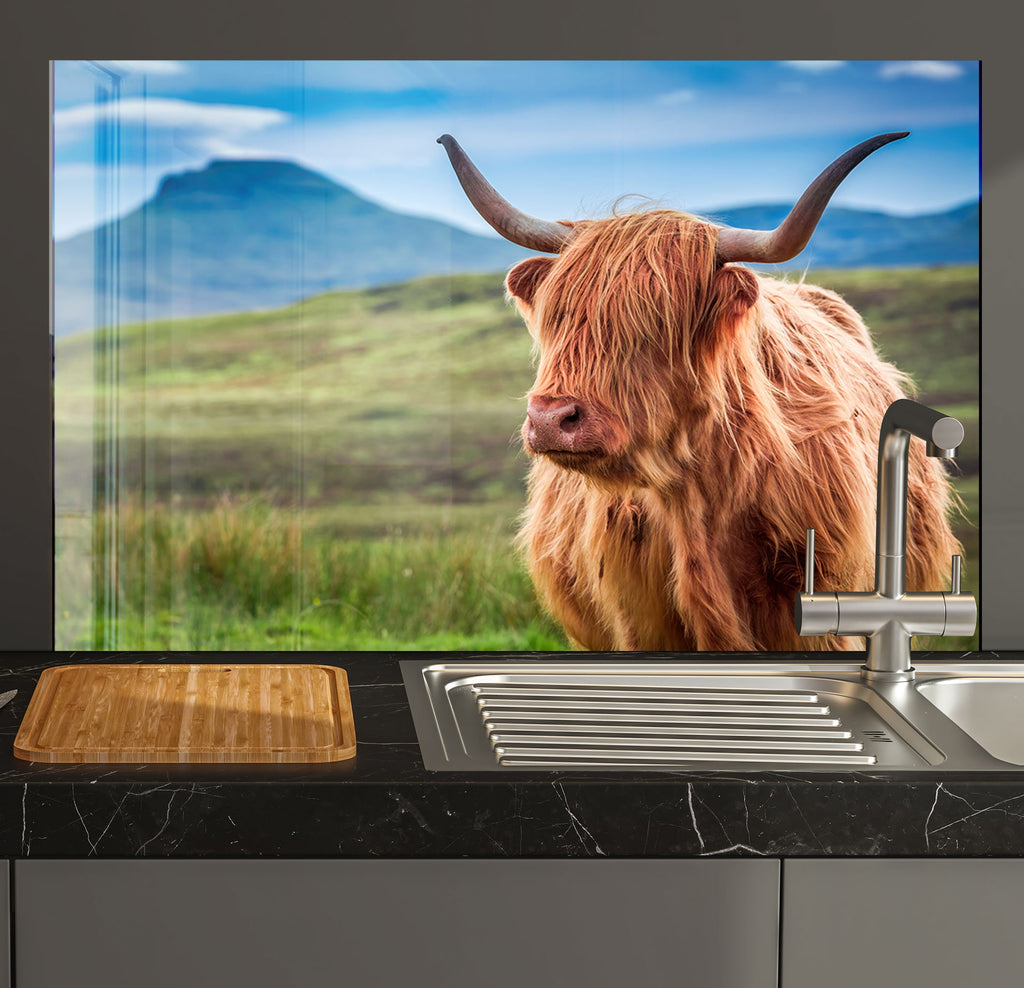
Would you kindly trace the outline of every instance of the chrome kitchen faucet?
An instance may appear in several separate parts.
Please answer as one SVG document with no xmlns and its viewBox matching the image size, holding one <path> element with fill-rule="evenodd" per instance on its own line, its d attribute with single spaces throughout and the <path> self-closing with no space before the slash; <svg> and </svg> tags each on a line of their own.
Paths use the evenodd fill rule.
<svg viewBox="0 0 1024 988">
<path fill-rule="evenodd" d="M 911 663 L 910 640 L 913 635 L 972 636 L 977 623 L 977 605 L 973 594 L 960 592 L 961 556 L 952 556 L 952 591 L 906 593 L 906 538 L 908 447 L 912 435 L 925 441 L 928 455 L 954 458 L 965 434 L 961 422 L 910 399 L 895 401 L 885 412 L 880 429 L 879 446 L 875 586 L 871 592 L 814 592 L 814 529 L 807 529 L 805 589 L 795 600 L 796 629 L 801 636 L 830 634 L 868 637 L 867 662 L 860 670 L 867 681 L 903 682 L 915 679 Z"/>
</svg>

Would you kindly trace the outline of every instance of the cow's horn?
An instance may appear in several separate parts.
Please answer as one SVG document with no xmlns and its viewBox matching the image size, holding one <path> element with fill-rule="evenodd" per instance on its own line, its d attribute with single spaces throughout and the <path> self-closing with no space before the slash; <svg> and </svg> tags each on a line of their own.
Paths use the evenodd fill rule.
<svg viewBox="0 0 1024 988">
<path fill-rule="evenodd" d="M 879 135 L 864 141 L 838 158 L 822 172 L 806 190 L 782 224 L 772 231 L 720 228 L 715 256 L 720 262 L 745 261 L 772 263 L 789 260 L 801 252 L 809 240 L 828 202 L 839 185 L 852 169 L 871 153 L 884 145 L 907 136 L 909 131 Z"/>
<path fill-rule="evenodd" d="M 536 219 L 518 210 L 505 200 L 487 181 L 469 158 L 456 140 L 451 135 L 445 134 L 436 140 L 445 148 L 455 172 L 470 201 L 481 215 L 501 236 L 514 243 L 532 250 L 557 254 L 573 237 L 572 225 Z"/>
</svg>

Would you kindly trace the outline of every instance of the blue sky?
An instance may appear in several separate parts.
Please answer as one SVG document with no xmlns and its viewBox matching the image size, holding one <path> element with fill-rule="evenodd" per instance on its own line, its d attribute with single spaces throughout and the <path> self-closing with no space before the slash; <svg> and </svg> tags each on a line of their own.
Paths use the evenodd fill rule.
<svg viewBox="0 0 1024 988">
<path fill-rule="evenodd" d="M 120 90 L 121 165 L 117 185 L 104 184 L 113 212 L 126 212 L 153 194 L 164 175 L 198 168 L 221 158 L 270 158 L 295 160 L 393 209 L 442 219 L 479 232 L 491 232 L 463 197 L 436 138 L 445 131 L 454 134 L 499 191 L 525 211 L 552 220 L 607 215 L 622 195 L 646 195 L 670 207 L 698 212 L 758 202 L 791 202 L 829 161 L 872 134 L 909 129 L 911 137 L 876 152 L 841 185 L 834 203 L 904 214 L 939 211 L 979 196 L 979 67 L 977 61 L 715 62 L 380 62 L 107 61 L 54 63 L 54 236 L 59 239 L 92 226 L 106 214 L 97 206 L 95 153 L 96 93 L 116 77 Z"/>
</svg>

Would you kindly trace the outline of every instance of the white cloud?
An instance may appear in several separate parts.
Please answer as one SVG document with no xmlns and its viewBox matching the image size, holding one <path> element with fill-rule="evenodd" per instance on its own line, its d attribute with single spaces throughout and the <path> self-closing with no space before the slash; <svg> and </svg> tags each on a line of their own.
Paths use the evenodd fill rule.
<svg viewBox="0 0 1024 988">
<path fill-rule="evenodd" d="M 127 74 L 134 73 L 141 73 L 153 75 L 180 75 L 186 71 L 185 65 L 179 61 L 153 60 L 149 61 L 133 60 L 102 60 L 99 64 L 107 66 L 116 71 Z"/>
<path fill-rule="evenodd" d="M 662 94 L 656 98 L 658 103 L 665 105 L 676 105 L 693 101 L 697 96 L 696 90 L 690 89 L 676 89 Z"/>
<path fill-rule="evenodd" d="M 903 77 L 912 77 L 940 81 L 958 78 L 964 74 L 964 68 L 954 62 L 942 61 L 909 61 L 905 62 L 889 62 L 882 66 L 879 74 L 881 78 L 888 79 Z"/>
<path fill-rule="evenodd" d="M 801 71 L 813 73 L 821 73 L 835 70 L 847 64 L 845 61 L 837 60 L 796 60 L 792 61 L 784 61 L 780 64 Z"/>
<path fill-rule="evenodd" d="M 238 137 L 285 123 L 290 119 L 288 114 L 272 108 L 226 104 L 206 104 L 170 98 L 127 98 L 115 103 L 102 104 L 86 103 L 54 111 L 53 118 L 55 140 L 58 144 L 76 139 L 95 124 L 101 116 L 113 110 L 121 124 L 144 124 L 149 128 L 172 129 L 190 132 L 187 138 L 197 141 Z"/>
</svg>

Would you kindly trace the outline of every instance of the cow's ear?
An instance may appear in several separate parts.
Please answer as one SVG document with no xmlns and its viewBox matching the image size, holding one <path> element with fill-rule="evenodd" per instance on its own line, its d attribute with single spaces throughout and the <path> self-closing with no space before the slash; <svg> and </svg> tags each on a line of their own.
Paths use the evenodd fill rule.
<svg viewBox="0 0 1024 988">
<path fill-rule="evenodd" d="M 716 342 L 724 342 L 732 337 L 733 332 L 757 300 L 759 293 L 757 277 L 749 269 L 728 265 L 717 270 L 713 277 L 709 309 L 703 321 L 705 330 L 711 334 Z"/>
<path fill-rule="evenodd" d="M 527 310 L 531 308 L 539 285 L 555 262 L 555 258 L 547 257 L 531 257 L 521 262 L 512 268 L 506 279 L 506 288 L 509 296 L 518 302 L 521 309 Z"/>
<path fill-rule="evenodd" d="M 719 269 L 714 276 L 713 288 L 718 316 L 728 322 L 732 322 L 741 317 L 752 307 L 757 300 L 759 293 L 757 277 L 749 269 L 728 265 Z"/>
<path fill-rule="evenodd" d="M 728 264 L 714 272 L 707 306 L 696 324 L 695 339 L 706 342 L 708 355 L 720 352 L 723 345 L 730 343 L 742 321 L 757 300 L 759 293 L 757 277 L 750 270 Z"/>
</svg>

